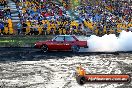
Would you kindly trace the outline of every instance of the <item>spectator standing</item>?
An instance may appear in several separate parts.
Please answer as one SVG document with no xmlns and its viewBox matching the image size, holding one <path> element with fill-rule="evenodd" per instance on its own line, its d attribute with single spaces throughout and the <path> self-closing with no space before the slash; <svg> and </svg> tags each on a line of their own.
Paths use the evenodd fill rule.
<svg viewBox="0 0 132 88">
<path fill-rule="evenodd" d="M 17 24 L 17 28 L 18 36 L 21 32 L 22 26 L 20 22 L 18 22 Z"/>
<path fill-rule="evenodd" d="M 4 26 L 1 22 L 0 24 L 0 34 L 2 34 L 4 29 Z"/>
</svg>

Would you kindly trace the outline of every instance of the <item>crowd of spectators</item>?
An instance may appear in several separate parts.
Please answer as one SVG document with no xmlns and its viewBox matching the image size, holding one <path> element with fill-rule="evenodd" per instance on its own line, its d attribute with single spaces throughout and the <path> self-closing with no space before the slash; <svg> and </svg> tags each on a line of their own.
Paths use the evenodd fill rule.
<svg viewBox="0 0 132 88">
<path fill-rule="evenodd" d="M 105 33 L 108 32 L 106 33 L 111 33 L 122 32 L 120 31 L 125 30 L 127 31 L 131 30 L 132 24 L 132 19 L 131 21 L 132 17 L 131 19 L 132 16 L 131 11 L 132 13 L 131 5 L 129 0 L 124 1 L 122 0 L 110 0 L 112 1 L 107 0 L 103 0 L 101 1 L 97 1 L 93 4 L 95 5 L 91 5 L 91 3 L 87 3 L 87 5 L 79 6 L 78 6 L 76 10 L 78 13 L 80 19 L 83 20 L 84 20 L 84 24 L 88 29 L 92 30 L 95 34 Z"/>
<path fill-rule="evenodd" d="M 11 18 L 10 9 L 6 8 L 8 9 L 4 12 L 1 11 L 3 10 L 0 10 L 0 18 L 6 20 L 6 22 L 1 22 L 0 25 L 1 32 L 0 33 L 5 34 L 12 34 L 17 32 L 17 34 L 34 35 L 39 35 L 58 34 L 86 34 L 87 32 L 87 30 L 89 30 L 95 34 L 98 35 L 113 33 L 118 33 L 122 31 L 123 30 L 130 31 L 132 26 L 131 13 L 132 11 L 131 6 L 132 8 L 130 0 L 102 0 L 96 1 L 94 5 L 89 2 L 88 1 L 86 5 L 81 5 L 76 8 L 74 13 L 75 13 L 78 18 L 78 20 L 73 20 L 67 13 L 67 9 L 64 8 L 61 4 L 57 2 L 53 2 L 52 0 L 26 0 L 25 2 L 21 2 L 18 0 L 14 0 L 15 4 L 16 3 L 19 13 L 20 23 L 19 21 L 14 29 L 12 27 L 12 22 L 10 18 Z M 5 7 L 7 3 L 6 0 L 1 0 L 3 1 L 1 5 Z M 1 14 L 5 13 L 2 16 Z"/>
<path fill-rule="evenodd" d="M 36 34 L 34 35 L 39 34 L 39 35 L 42 34 L 46 35 L 49 34 L 82 34 L 83 32 L 82 30 L 81 32 L 82 26 L 82 24 L 77 22 L 78 21 L 72 20 L 71 20 L 69 16 L 66 13 L 66 12 L 65 8 L 56 3 L 51 1 L 39 2 L 39 3 L 35 1 L 29 0 L 30 1 L 26 1 L 23 7 L 19 5 L 18 9 L 23 9 L 18 11 L 20 11 L 19 17 L 20 15 L 20 21 L 17 25 L 18 30 L 18 34 L 20 34 L 22 32 L 26 34 L 27 36 L 27 34 L 31 35 Z M 19 4 L 21 4 L 20 2 Z"/>
<path fill-rule="evenodd" d="M 13 34 L 13 24 L 11 18 L 11 13 L 10 9 L 7 4 L 7 0 L 1 0 L 0 3 L 0 35 L 7 34 Z"/>
</svg>

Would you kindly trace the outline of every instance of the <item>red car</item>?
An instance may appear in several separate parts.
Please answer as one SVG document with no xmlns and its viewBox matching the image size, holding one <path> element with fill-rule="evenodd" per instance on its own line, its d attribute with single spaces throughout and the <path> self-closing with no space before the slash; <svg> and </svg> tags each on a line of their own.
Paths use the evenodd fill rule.
<svg viewBox="0 0 132 88">
<path fill-rule="evenodd" d="M 40 49 L 44 52 L 51 51 L 69 51 L 78 52 L 80 48 L 81 47 L 88 48 L 88 46 L 87 41 L 79 41 L 76 36 L 70 35 L 59 35 L 55 37 L 51 40 L 45 41 L 40 41 L 35 43 L 34 47 Z"/>
</svg>

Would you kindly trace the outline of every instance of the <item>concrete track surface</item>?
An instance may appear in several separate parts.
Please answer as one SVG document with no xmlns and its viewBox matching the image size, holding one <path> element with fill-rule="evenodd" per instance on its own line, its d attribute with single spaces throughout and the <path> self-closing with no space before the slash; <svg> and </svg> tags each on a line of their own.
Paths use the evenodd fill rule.
<svg viewBox="0 0 132 88">
<path fill-rule="evenodd" d="M 132 82 L 130 83 L 88 83 L 82 86 L 78 85 L 74 76 L 74 75 L 77 65 L 78 67 L 80 63 L 87 71 L 87 73 L 102 74 L 132 74 L 132 53 L 130 52 L 126 52 L 106 53 L 81 53 L 75 54 L 71 52 L 55 52 L 43 53 L 38 50 L 31 48 L 0 48 L 0 88 L 132 88 Z"/>
</svg>

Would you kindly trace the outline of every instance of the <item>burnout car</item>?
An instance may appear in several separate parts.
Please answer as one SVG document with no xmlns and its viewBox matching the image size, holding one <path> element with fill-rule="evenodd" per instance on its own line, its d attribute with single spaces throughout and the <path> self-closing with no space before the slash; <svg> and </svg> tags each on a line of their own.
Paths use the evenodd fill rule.
<svg viewBox="0 0 132 88">
<path fill-rule="evenodd" d="M 72 35 L 59 35 L 55 37 L 51 40 L 44 41 L 40 41 L 35 43 L 34 47 L 40 49 L 44 52 L 53 51 L 68 51 L 79 52 L 80 47 L 88 48 L 88 46 L 87 41 L 79 41 L 76 36 Z"/>
</svg>

